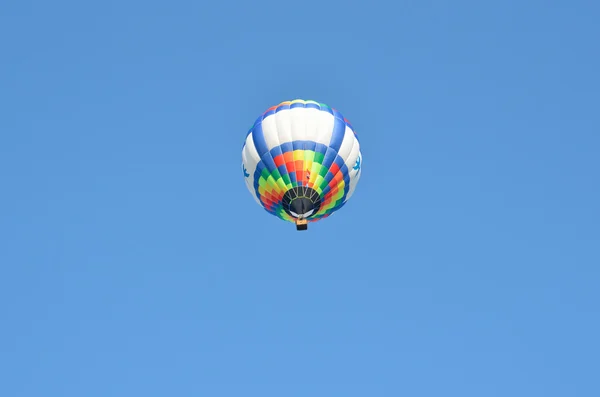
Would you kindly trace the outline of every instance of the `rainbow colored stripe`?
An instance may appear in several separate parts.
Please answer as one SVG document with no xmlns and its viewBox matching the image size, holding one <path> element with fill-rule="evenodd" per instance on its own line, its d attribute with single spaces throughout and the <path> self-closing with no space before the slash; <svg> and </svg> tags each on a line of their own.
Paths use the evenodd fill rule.
<svg viewBox="0 0 600 397">
<path fill-rule="evenodd" d="M 273 160 L 276 166 L 271 172 L 264 162 L 259 163 L 255 175 L 255 181 L 254 186 L 261 202 L 267 211 L 287 221 L 295 221 L 282 208 L 281 201 L 286 191 L 293 187 L 302 186 L 310 187 L 316 190 L 322 198 L 322 204 L 320 210 L 309 218 L 309 221 L 315 221 L 328 216 L 343 205 L 349 186 L 348 170 L 345 164 L 340 164 L 339 160 L 328 167 L 324 164 L 326 149 L 320 147 L 316 149 L 293 149 L 287 150 L 281 147 L 277 147 L 282 153 L 275 156 Z"/>
</svg>

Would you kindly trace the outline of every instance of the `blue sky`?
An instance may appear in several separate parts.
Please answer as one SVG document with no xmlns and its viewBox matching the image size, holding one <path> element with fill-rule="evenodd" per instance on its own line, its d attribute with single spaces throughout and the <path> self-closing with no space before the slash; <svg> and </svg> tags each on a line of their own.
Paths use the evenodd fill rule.
<svg viewBox="0 0 600 397">
<path fill-rule="evenodd" d="M 600 395 L 599 238 L 600 56 L 597 49 L 599 5 L 592 1 L 516 1 L 304 2 L 177 2 L 107 1 L 92 3 L 58 0 L 53 2 L 8 0 L 0 14 L 0 395 L 13 397 L 248 396 L 588 397 Z M 246 190 L 240 165 L 244 135 L 259 114 L 272 105 L 294 98 L 313 99 L 340 109 L 358 131 L 364 156 L 363 173 L 354 197 L 338 213 L 302 232 L 261 210 Z"/>
</svg>

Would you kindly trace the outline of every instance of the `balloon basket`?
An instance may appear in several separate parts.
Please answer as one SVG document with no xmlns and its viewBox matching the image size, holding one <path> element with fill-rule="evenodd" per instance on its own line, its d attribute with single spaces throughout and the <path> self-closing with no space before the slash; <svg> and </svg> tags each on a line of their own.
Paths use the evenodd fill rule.
<svg viewBox="0 0 600 397">
<path fill-rule="evenodd" d="M 296 225 L 297 231 L 307 230 L 308 225 L 308 221 L 305 219 L 297 219 L 296 221 Z"/>
</svg>

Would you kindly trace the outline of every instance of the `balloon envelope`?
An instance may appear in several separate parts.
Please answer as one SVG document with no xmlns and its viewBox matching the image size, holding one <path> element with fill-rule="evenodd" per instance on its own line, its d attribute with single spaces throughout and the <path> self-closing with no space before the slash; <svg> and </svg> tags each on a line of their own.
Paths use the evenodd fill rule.
<svg viewBox="0 0 600 397">
<path fill-rule="evenodd" d="M 246 184 L 253 197 L 265 210 L 283 220 L 295 223 L 312 222 L 325 218 L 341 208 L 353 194 L 361 174 L 362 158 L 359 141 L 353 128 L 340 112 L 324 104 L 309 100 L 286 101 L 270 108 L 259 117 L 248 132 L 242 151 L 242 167 Z"/>
</svg>

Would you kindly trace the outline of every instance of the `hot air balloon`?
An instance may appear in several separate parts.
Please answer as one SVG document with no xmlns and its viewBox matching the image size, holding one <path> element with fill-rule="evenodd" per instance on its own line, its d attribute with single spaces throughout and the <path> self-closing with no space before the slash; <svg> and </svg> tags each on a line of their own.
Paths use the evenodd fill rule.
<svg viewBox="0 0 600 397">
<path fill-rule="evenodd" d="M 271 214 L 285 221 L 295 223 L 297 230 L 307 230 L 309 222 L 316 222 L 329 216 L 341 208 L 353 194 L 361 174 L 362 158 L 359 141 L 353 128 L 340 112 L 322 103 L 310 100 L 297 100 L 285 101 L 266 110 L 254 123 L 248 132 L 242 150 L 242 168 L 247 188 L 258 204 Z"/>
</svg>

